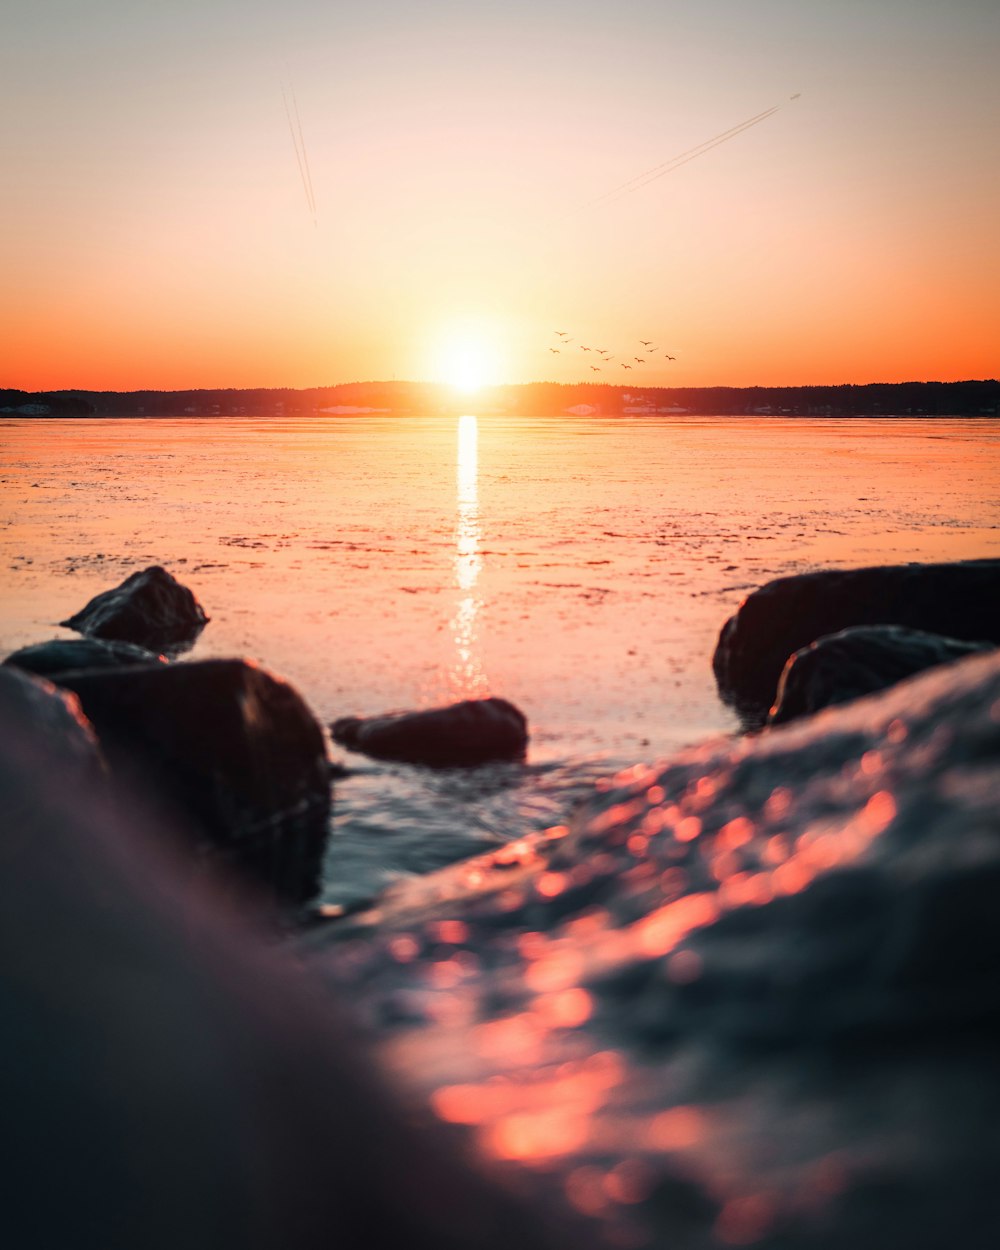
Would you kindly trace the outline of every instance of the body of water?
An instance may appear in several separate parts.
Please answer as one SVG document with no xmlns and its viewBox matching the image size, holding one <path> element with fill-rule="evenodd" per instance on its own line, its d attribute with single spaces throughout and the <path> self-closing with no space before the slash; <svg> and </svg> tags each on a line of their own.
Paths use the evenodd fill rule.
<svg viewBox="0 0 1000 1250">
<path fill-rule="evenodd" d="M 3 586 L 0 641 L 4 651 L 66 633 L 56 623 L 136 569 L 162 563 L 195 592 L 212 618 L 192 656 L 249 655 L 296 684 L 323 722 L 495 693 L 513 701 L 528 715 L 532 741 L 527 765 L 434 774 L 347 757 L 353 773 L 337 785 L 326 900 L 356 902 L 393 878 L 434 867 L 559 821 L 599 775 L 735 728 L 735 718 L 718 700 L 709 663 L 720 626 L 752 588 L 775 577 L 827 567 L 1000 555 L 1000 423 L 986 419 L 580 418 L 480 417 L 471 414 L 433 418 L 10 420 L 0 421 L 0 576 Z"/>
</svg>

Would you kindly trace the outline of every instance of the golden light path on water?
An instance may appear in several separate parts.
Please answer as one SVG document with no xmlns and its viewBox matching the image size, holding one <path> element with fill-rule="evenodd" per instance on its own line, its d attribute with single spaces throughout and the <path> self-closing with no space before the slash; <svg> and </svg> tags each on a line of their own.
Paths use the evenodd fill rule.
<svg viewBox="0 0 1000 1250">
<path fill-rule="evenodd" d="M 456 691 L 465 697 L 480 696 L 488 692 L 488 682 L 483 669 L 478 644 L 478 616 L 481 602 L 476 589 L 483 563 L 480 551 L 480 526 L 478 492 L 478 421 L 475 415 L 461 415 L 457 423 L 457 484 L 456 547 L 454 561 L 455 582 L 458 596 L 451 623 L 457 654 L 452 673 L 452 683 Z"/>
</svg>

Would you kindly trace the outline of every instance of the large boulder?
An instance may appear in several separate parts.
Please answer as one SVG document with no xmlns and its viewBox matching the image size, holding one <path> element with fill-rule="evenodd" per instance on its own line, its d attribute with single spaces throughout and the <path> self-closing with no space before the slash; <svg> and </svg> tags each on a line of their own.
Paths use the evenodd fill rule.
<svg viewBox="0 0 1000 1250">
<path fill-rule="evenodd" d="M 924 670 L 992 649 L 991 644 L 966 642 L 895 626 L 862 626 L 848 629 L 820 639 L 794 653 L 787 662 L 779 680 L 775 701 L 768 717 L 768 725 L 777 725 L 887 688 Z"/>
<path fill-rule="evenodd" d="M 713 742 L 662 764 L 624 769 L 571 822 L 386 892 L 370 911 L 308 935 L 313 954 L 384 1037 L 386 1051 L 449 1123 L 466 1126 L 478 1153 L 517 1164 L 543 1194 L 564 1193 L 590 1215 L 609 1245 L 711 1247 L 751 1244 L 771 1250 L 884 1250 L 885 1244 L 939 1250 L 959 1227 L 963 1246 L 986 1250 L 1000 1243 L 995 1164 L 1000 1151 L 1000 821 L 1000 654 L 986 654 L 931 670 L 889 690 L 756 737 Z"/>
<path fill-rule="evenodd" d="M 145 800 L 170 826 L 187 831 L 205 859 L 235 869 L 285 902 L 301 904 L 317 892 L 328 831 L 331 798 L 323 731 L 298 693 L 289 685 L 247 661 L 217 660 L 173 665 L 71 672 L 60 676 L 61 684 L 74 692 L 97 733 L 118 783 Z"/>
<path fill-rule="evenodd" d="M 191 644 L 209 619 L 193 594 L 162 567 L 154 566 L 130 576 L 119 586 L 94 597 L 78 612 L 60 624 L 90 637 L 129 642 L 158 650 L 177 650 Z"/>
<path fill-rule="evenodd" d="M 75 639 L 57 639 L 24 647 L 10 654 L 2 663 L 53 680 L 58 684 L 59 675 L 70 670 L 101 668 L 117 668 L 132 665 L 167 663 L 166 656 L 131 643 L 87 638 Z"/>
<path fill-rule="evenodd" d="M 439 767 L 469 767 L 493 761 L 521 759 L 525 754 L 528 738 L 526 717 L 506 699 L 494 698 L 470 700 L 439 708 L 363 719 L 354 717 L 341 718 L 331 726 L 334 741 L 348 748 L 379 759 Z"/>
<path fill-rule="evenodd" d="M 815 572 L 775 580 L 751 593 L 722 629 L 712 661 L 720 695 L 751 726 L 761 725 L 774 701 L 778 681 L 788 657 L 819 638 L 858 625 L 893 624 L 965 641 L 1000 643 L 1000 560 L 977 560 L 947 564 L 917 564 Z"/>
<path fill-rule="evenodd" d="M 549 1212 L 531 1210 L 482 1173 L 428 1110 L 390 1081 L 352 1024 L 352 1007 L 307 979 L 294 955 L 222 900 L 177 872 L 163 832 L 108 804 L 67 770 L 64 712 L 75 703 L 10 668 L 0 673 L 0 1100 L 7 1149 L 2 1174 L 3 1244 L 13 1250 L 301 1250 L 405 1247 L 409 1250 L 540 1250 L 581 1244 L 579 1230 L 549 1235 Z"/>
</svg>

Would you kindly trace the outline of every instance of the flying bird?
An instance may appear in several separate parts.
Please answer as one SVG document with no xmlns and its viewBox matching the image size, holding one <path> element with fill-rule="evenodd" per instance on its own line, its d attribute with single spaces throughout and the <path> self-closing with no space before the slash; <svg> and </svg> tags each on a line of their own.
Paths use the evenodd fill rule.
<svg viewBox="0 0 1000 1250">
<path fill-rule="evenodd" d="M 671 361 L 675 361 L 676 357 L 665 353 L 666 360 L 667 359 Z"/>
<path fill-rule="evenodd" d="M 640 358 L 637 357 L 633 358 L 637 363 L 645 363 L 645 358 Z"/>
<path fill-rule="evenodd" d="M 639 340 L 642 345 L 647 348 L 651 346 L 651 341 Z"/>
<path fill-rule="evenodd" d="M 596 372 L 600 372 L 602 370 L 598 367 L 594 366 L 590 366 L 591 370 Z"/>
<path fill-rule="evenodd" d="M 622 368 L 627 370 L 631 370 L 632 366 L 627 364 L 622 363 L 621 366 Z"/>
<path fill-rule="evenodd" d="M 558 349 L 553 348 L 549 348 L 550 352 L 554 353 L 555 354 L 560 354 L 560 350 Z"/>
<path fill-rule="evenodd" d="M 557 331 L 553 333 L 562 338 L 566 338 L 568 332 L 561 332 Z"/>
<path fill-rule="evenodd" d="M 593 349 L 589 348 L 591 347 L 580 345 L 580 350 L 584 351 L 585 352 L 589 352 Z"/>
</svg>

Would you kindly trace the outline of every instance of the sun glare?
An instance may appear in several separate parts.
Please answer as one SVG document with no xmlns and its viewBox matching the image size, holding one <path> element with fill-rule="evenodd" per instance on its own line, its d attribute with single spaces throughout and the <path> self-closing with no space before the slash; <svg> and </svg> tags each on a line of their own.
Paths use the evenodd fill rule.
<svg viewBox="0 0 1000 1250">
<path fill-rule="evenodd" d="M 464 329 L 452 333 L 441 341 L 437 354 L 436 379 L 465 394 L 473 393 L 497 380 L 498 365 L 496 352 L 483 334 L 476 331 Z"/>
</svg>

